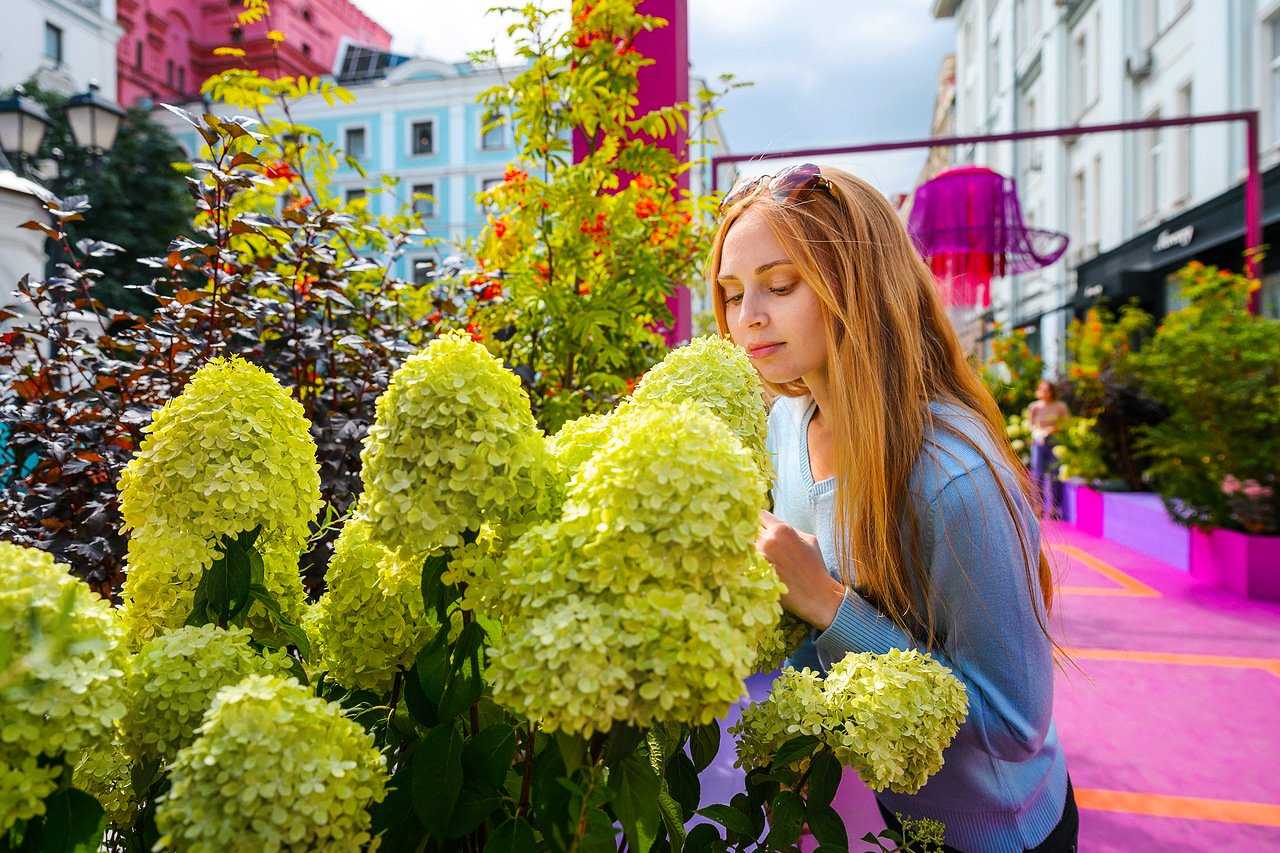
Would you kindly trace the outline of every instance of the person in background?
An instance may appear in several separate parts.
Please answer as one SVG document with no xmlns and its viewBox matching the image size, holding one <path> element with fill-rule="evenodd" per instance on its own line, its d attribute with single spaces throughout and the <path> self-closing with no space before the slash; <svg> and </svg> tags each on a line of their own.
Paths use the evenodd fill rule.
<svg viewBox="0 0 1280 853">
<path fill-rule="evenodd" d="M 1056 444 L 1055 435 L 1062 421 L 1071 415 L 1066 404 L 1058 399 L 1056 386 L 1048 380 L 1041 380 L 1036 391 L 1036 399 L 1027 409 L 1026 415 L 1032 436 L 1031 471 L 1033 480 L 1040 495 L 1036 510 L 1042 513 L 1046 496 L 1049 504 L 1049 518 L 1061 518 L 1062 486 L 1056 475 L 1057 461 L 1052 450 Z"/>
</svg>

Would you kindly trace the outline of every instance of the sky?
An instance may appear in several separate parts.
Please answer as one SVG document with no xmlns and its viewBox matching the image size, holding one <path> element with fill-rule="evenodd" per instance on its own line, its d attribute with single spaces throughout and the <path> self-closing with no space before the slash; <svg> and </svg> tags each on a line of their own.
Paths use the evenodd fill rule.
<svg viewBox="0 0 1280 853">
<path fill-rule="evenodd" d="M 942 56 L 955 49 L 954 22 L 934 20 L 929 11 L 933 0 L 688 0 L 692 74 L 712 80 L 725 71 L 753 84 L 724 97 L 721 123 L 731 152 L 743 153 L 927 137 Z M 490 0 L 353 0 L 362 9 L 392 33 L 394 51 L 452 61 L 464 60 L 468 50 L 496 45 L 500 56 L 512 55 L 505 34 L 507 19 L 485 14 Z M 926 154 L 923 150 L 815 159 L 854 171 L 888 194 L 911 191 Z M 773 173 L 787 164 L 780 161 L 740 164 L 742 174 Z"/>
</svg>

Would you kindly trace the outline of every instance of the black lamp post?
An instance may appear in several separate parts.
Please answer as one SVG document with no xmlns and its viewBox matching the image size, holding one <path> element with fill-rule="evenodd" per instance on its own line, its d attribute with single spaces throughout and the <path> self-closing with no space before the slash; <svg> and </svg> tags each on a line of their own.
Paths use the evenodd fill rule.
<svg viewBox="0 0 1280 853">
<path fill-rule="evenodd" d="M 48 114 L 39 103 L 26 96 L 21 87 L 16 87 L 11 97 L 0 99 L 0 163 L 11 164 L 16 171 L 26 172 L 25 165 L 37 154 L 50 122 Z"/>
<path fill-rule="evenodd" d="M 102 96 L 97 83 L 91 82 L 87 92 L 76 95 L 68 100 L 64 109 L 73 137 L 78 145 L 98 156 L 111 149 L 125 113 L 118 105 Z"/>
</svg>

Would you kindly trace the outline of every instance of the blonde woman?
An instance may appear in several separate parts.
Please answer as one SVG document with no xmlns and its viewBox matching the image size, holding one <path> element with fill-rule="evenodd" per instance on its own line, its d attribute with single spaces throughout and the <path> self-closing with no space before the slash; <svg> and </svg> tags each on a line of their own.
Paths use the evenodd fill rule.
<svg viewBox="0 0 1280 853">
<path fill-rule="evenodd" d="M 895 813 L 943 821 L 949 850 L 973 851 L 1074 851 L 1079 820 L 1053 718 L 1053 645 L 1046 626 L 1053 588 L 1026 474 L 1008 444 L 998 408 L 968 364 L 935 292 L 933 279 L 887 200 L 867 183 L 843 171 L 806 164 L 739 185 L 726 195 L 707 270 L 720 332 L 747 350 L 770 393 L 778 396 L 770 410 L 768 445 L 775 462 L 774 513 L 763 512 L 757 546 L 789 589 L 783 606 L 813 626 L 811 637 L 790 659 L 790 665 L 824 672 L 846 653 L 906 648 L 926 649 L 954 672 L 967 688 L 970 715 L 945 756 L 945 766 L 916 795 L 880 794 L 880 810 L 892 828 Z"/>
</svg>

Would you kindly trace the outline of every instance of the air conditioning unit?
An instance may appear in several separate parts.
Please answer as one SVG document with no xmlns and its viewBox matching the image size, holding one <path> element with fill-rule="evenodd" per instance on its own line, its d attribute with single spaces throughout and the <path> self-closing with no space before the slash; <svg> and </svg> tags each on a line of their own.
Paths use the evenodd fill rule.
<svg viewBox="0 0 1280 853">
<path fill-rule="evenodd" d="M 1144 79 L 1151 74 L 1153 66 L 1152 53 L 1150 49 L 1142 49 L 1130 53 L 1125 60 L 1125 66 L 1126 74 L 1135 81 Z"/>
</svg>

